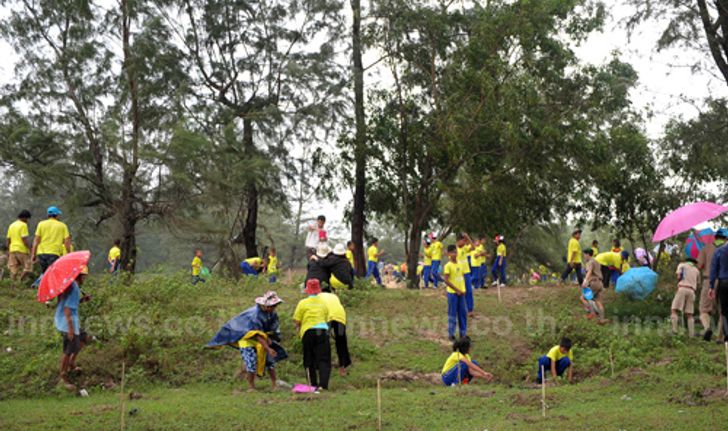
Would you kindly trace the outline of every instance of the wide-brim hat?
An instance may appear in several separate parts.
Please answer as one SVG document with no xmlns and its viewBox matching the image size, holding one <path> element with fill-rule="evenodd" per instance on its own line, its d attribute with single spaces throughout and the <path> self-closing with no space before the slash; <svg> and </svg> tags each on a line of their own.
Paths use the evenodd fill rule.
<svg viewBox="0 0 728 431">
<path fill-rule="evenodd" d="M 279 297 L 275 291 L 268 291 L 262 296 L 255 299 L 256 303 L 263 306 L 276 306 L 284 301 Z"/>
<path fill-rule="evenodd" d="M 333 253 L 334 255 L 343 256 L 346 254 L 346 248 L 343 243 L 339 243 L 337 244 L 336 244 L 333 250 Z"/>
<path fill-rule="evenodd" d="M 306 293 L 310 295 L 315 295 L 321 293 L 321 289 L 320 282 L 318 279 L 310 279 L 306 281 L 306 285 L 305 292 Z"/>
<path fill-rule="evenodd" d="M 316 254 L 317 256 L 321 258 L 325 258 L 327 256 L 331 253 L 331 249 L 328 245 L 328 244 L 323 243 L 325 244 L 321 244 L 317 247 Z"/>
</svg>

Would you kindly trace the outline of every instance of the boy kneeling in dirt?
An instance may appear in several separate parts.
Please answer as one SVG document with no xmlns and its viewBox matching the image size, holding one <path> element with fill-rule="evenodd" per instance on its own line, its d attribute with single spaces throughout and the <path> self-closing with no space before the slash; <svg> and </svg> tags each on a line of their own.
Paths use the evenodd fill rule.
<svg viewBox="0 0 728 431">
<path fill-rule="evenodd" d="M 542 383 L 542 369 L 546 372 L 550 369 L 554 384 L 557 382 L 557 377 L 563 375 L 568 369 L 568 380 L 571 384 L 573 380 L 573 355 L 571 351 L 572 343 L 569 338 L 564 337 L 559 344 L 550 349 L 547 354 L 539 358 L 538 363 L 538 372 L 537 383 Z"/>
</svg>

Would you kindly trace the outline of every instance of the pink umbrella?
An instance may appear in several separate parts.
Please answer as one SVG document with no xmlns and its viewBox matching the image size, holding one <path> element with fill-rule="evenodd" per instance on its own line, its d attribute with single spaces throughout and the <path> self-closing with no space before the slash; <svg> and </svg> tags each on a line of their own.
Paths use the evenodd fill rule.
<svg viewBox="0 0 728 431">
<path fill-rule="evenodd" d="M 698 202 L 684 206 L 673 211 L 663 218 L 655 231 L 653 238 L 653 242 L 659 242 L 671 237 L 690 230 L 695 226 L 719 216 L 728 210 L 728 207 L 714 203 L 708 202 Z"/>
</svg>

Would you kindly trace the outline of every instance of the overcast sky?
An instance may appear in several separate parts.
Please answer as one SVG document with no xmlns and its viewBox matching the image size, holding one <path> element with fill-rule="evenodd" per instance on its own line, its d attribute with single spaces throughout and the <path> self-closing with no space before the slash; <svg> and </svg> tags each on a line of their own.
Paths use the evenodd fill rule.
<svg viewBox="0 0 728 431">
<path fill-rule="evenodd" d="M 659 53 L 655 51 L 656 42 L 664 25 L 657 23 L 642 25 L 630 40 L 626 31 L 619 23 L 632 12 L 630 7 L 622 5 L 610 8 L 611 16 L 603 32 L 594 34 L 581 46 L 575 49 L 584 61 L 595 64 L 602 64 L 610 59 L 614 51 L 619 52 L 621 59 L 631 64 L 639 74 L 639 85 L 630 95 L 636 107 L 653 113 L 646 125 L 648 136 L 658 140 L 668 119 L 675 116 L 691 117 L 697 114 L 700 104 L 696 105 L 690 101 L 701 100 L 709 95 L 718 96 L 726 96 L 726 86 L 708 73 L 703 72 L 693 73 L 688 67 L 675 67 L 670 65 L 682 65 L 694 63 L 698 59 L 700 54 L 707 56 L 707 52 L 701 53 L 679 50 L 672 50 Z M 336 203 L 326 202 L 312 203 L 307 212 L 312 215 L 322 212 L 327 214 L 333 225 L 340 225 L 344 206 L 350 198 L 347 194 L 341 202 Z M 13 50 L 6 42 L 0 40 L 0 84 L 6 83 L 12 78 L 14 61 L 16 57 Z M 371 86 L 384 85 L 376 75 L 368 74 L 365 85 Z M 370 64 L 377 56 L 371 52 L 364 61 Z"/>
</svg>

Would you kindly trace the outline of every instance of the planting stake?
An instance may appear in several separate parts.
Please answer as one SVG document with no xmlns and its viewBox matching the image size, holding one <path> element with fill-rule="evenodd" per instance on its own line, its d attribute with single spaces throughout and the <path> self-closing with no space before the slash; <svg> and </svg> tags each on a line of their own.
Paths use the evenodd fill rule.
<svg viewBox="0 0 728 431">
<path fill-rule="evenodd" d="M 545 391 L 545 387 L 546 377 L 544 367 L 545 366 L 541 365 L 542 387 L 542 417 L 546 418 L 546 404 Z"/>
<path fill-rule="evenodd" d="M 377 379 L 377 398 L 378 420 L 378 425 L 377 427 L 378 431 L 382 431 L 382 416 L 381 395 L 381 386 L 380 379 Z"/>
<path fill-rule="evenodd" d="M 725 344 L 726 365 L 726 395 L 728 395 L 728 341 L 726 341 Z"/>
<path fill-rule="evenodd" d="M 611 373 L 611 377 L 614 378 L 614 361 L 612 351 L 610 346 L 609 352 L 610 362 Z"/>
<path fill-rule="evenodd" d="M 121 376 L 120 395 L 120 427 L 121 431 L 125 430 L 125 411 L 124 400 L 125 402 L 124 396 L 125 374 L 125 361 L 122 361 L 122 372 Z"/>
<path fill-rule="evenodd" d="M 500 282 L 497 286 L 498 300 L 499 303 L 501 303 L 501 293 Z"/>
</svg>

